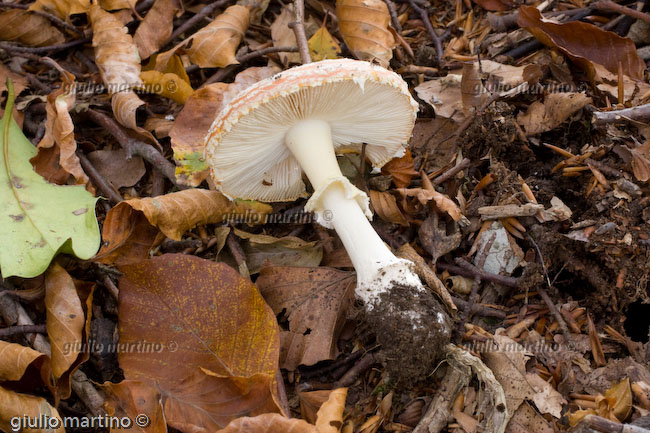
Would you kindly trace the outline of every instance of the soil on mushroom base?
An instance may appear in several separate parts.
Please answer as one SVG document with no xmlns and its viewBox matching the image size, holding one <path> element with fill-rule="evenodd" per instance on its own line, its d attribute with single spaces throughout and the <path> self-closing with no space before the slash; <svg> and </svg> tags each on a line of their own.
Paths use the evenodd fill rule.
<svg viewBox="0 0 650 433">
<path fill-rule="evenodd" d="M 444 352 L 444 347 L 450 341 L 451 331 L 451 322 L 443 307 L 429 291 L 422 292 L 415 288 L 395 283 L 390 291 L 383 293 L 371 311 L 364 310 L 361 315 L 361 319 L 375 337 L 381 348 L 378 358 L 385 364 L 392 381 L 399 387 L 408 387 L 430 375 L 435 369 Z M 413 313 L 420 315 L 420 320 L 413 323 Z"/>
</svg>

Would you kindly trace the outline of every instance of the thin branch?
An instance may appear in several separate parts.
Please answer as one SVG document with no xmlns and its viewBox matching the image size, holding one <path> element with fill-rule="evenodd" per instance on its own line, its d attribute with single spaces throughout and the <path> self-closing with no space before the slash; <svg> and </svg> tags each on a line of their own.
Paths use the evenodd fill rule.
<svg viewBox="0 0 650 433">
<path fill-rule="evenodd" d="M 443 183 L 449 179 L 453 177 L 459 172 L 470 166 L 470 161 L 468 158 L 464 158 L 460 163 L 443 173 L 432 181 L 432 185 L 438 185 Z"/>
<path fill-rule="evenodd" d="M 294 2 L 296 21 L 289 24 L 289 27 L 294 31 L 302 63 L 305 64 L 311 63 L 311 59 L 303 22 L 304 22 L 304 0 L 295 0 Z"/>
<path fill-rule="evenodd" d="M 455 274 L 467 277 L 474 277 L 478 274 L 480 275 L 482 280 L 490 281 L 507 287 L 518 288 L 520 284 L 518 279 L 513 277 L 489 273 L 479 269 L 476 269 L 471 263 L 471 268 L 452 265 L 442 262 L 438 262 L 435 266 L 439 269 L 448 271 Z"/>
<path fill-rule="evenodd" d="M 4 49 L 11 52 L 22 52 L 35 54 L 48 53 L 52 53 L 75 47 L 83 44 L 91 42 L 91 38 L 82 38 L 70 42 L 48 46 L 40 47 L 25 47 L 14 45 L 4 42 L 0 42 L 0 48 Z"/>
<path fill-rule="evenodd" d="M 176 29 L 172 34 L 165 42 L 162 46 L 164 46 L 170 43 L 180 35 L 195 25 L 201 20 L 212 13 L 215 10 L 229 3 L 231 0 L 219 0 L 206 6 L 200 11 Z"/>
<path fill-rule="evenodd" d="M 123 200 L 120 194 L 115 189 L 97 170 L 88 158 L 82 152 L 78 151 L 77 155 L 84 171 L 101 193 L 106 196 L 106 197 L 113 206 Z"/>
<path fill-rule="evenodd" d="M 45 323 L 40 325 L 22 325 L 12 326 L 5 328 L 0 328 L 0 338 L 14 335 L 30 333 L 46 333 L 46 327 Z"/>
<path fill-rule="evenodd" d="M 441 38 L 437 35 L 432 26 L 427 10 L 417 5 L 416 0 L 408 0 L 410 5 L 419 15 L 424 24 L 427 31 L 435 46 L 437 57 L 438 63 L 441 63 L 442 55 L 443 51 Z"/>
<path fill-rule="evenodd" d="M 43 11 L 31 10 L 32 14 L 41 16 L 49 20 L 54 24 L 59 27 L 69 30 L 80 35 L 83 35 L 83 31 L 53 15 Z M 0 8 L 8 8 L 15 9 L 28 10 L 30 6 L 29 5 L 25 5 L 13 3 L 0 3 Z"/>
<path fill-rule="evenodd" d="M 614 12 L 629 16 L 633 18 L 638 19 L 650 24 L 650 15 L 640 11 L 624 6 L 617 4 L 610 0 L 600 0 L 592 4 L 591 3 L 591 8 L 602 11 Z"/>
<path fill-rule="evenodd" d="M 389 11 L 391 18 L 391 22 L 393 27 L 397 33 L 401 33 L 402 29 L 401 25 L 399 21 L 396 9 L 394 3 L 390 0 L 384 0 L 385 3 Z"/>
<path fill-rule="evenodd" d="M 639 106 L 618 110 L 602 112 L 594 112 L 592 122 L 597 125 L 601 125 L 618 122 L 624 120 L 630 120 L 644 123 L 650 121 L 650 104 L 645 104 Z"/>
</svg>

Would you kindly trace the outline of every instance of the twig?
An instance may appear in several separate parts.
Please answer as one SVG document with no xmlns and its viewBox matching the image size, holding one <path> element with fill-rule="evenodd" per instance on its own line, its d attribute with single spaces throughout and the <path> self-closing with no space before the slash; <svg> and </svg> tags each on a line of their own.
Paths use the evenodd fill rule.
<svg viewBox="0 0 650 433">
<path fill-rule="evenodd" d="M 438 185 L 443 183 L 454 176 L 459 172 L 470 166 L 470 161 L 468 158 L 464 158 L 460 163 L 443 173 L 432 181 L 432 185 Z"/>
<path fill-rule="evenodd" d="M 507 316 L 506 312 L 499 310 L 480 304 L 475 303 L 471 308 L 471 313 L 480 315 L 486 317 L 492 317 L 503 320 Z M 454 303 L 458 306 L 463 309 L 467 309 L 468 302 L 460 298 L 451 295 L 451 297 Z"/>
<path fill-rule="evenodd" d="M 633 18 L 641 20 L 650 23 L 650 15 L 640 11 L 624 6 L 617 4 L 610 0 L 600 0 L 596 2 L 591 4 L 591 8 L 602 11 L 614 12 L 629 16 Z"/>
<path fill-rule="evenodd" d="M 602 172 L 612 177 L 616 178 L 620 178 L 623 174 L 621 172 L 599 161 L 594 160 L 590 158 L 587 158 L 583 161 L 586 163 L 593 166 Z"/>
<path fill-rule="evenodd" d="M 580 424 L 602 433 L 650 433 L 650 430 L 630 424 L 623 424 L 611 421 L 605 418 L 590 414 L 581 420 Z"/>
<path fill-rule="evenodd" d="M 300 375 L 301 379 L 307 379 L 328 373 L 357 360 L 366 352 L 363 350 L 358 350 L 348 355 L 341 359 L 335 361 L 328 365 L 324 367 L 306 371 L 301 370 Z"/>
<path fill-rule="evenodd" d="M 603 112 L 593 112 L 592 122 L 598 126 L 617 122 L 624 120 L 628 120 L 645 123 L 650 122 L 650 104 L 645 104 L 639 106 L 618 110 Z"/>
<path fill-rule="evenodd" d="M 244 63 L 254 59 L 271 53 L 288 52 L 298 52 L 298 47 L 289 47 L 285 46 L 283 47 L 269 47 L 250 52 L 236 57 L 239 63 L 240 64 L 234 64 L 218 70 L 216 73 L 211 76 L 204 82 L 203 86 L 221 81 L 240 66 Z"/>
<path fill-rule="evenodd" d="M 5 328 L 0 328 L 0 338 L 19 334 L 32 333 L 39 333 L 43 334 L 47 332 L 45 323 L 40 325 L 22 325 L 12 326 Z"/>
<path fill-rule="evenodd" d="M 371 353 L 366 353 L 343 377 L 334 383 L 334 388 L 347 387 L 353 384 L 361 374 L 371 367 L 376 361 L 374 355 Z"/>
<path fill-rule="evenodd" d="M 82 38 L 70 42 L 59 44 L 41 47 L 25 47 L 9 44 L 5 42 L 0 42 L 0 48 L 4 49 L 8 51 L 17 52 L 22 52 L 35 54 L 48 53 L 52 53 L 60 51 L 80 45 L 91 42 L 91 38 Z"/>
<path fill-rule="evenodd" d="M 418 6 L 415 0 L 408 0 L 410 5 L 419 15 L 424 24 L 427 31 L 435 46 L 437 57 L 438 63 L 441 63 L 442 55 L 443 51 L 441 38 L 437 35 L 432 26 L 427 10 Z"/>
<path fill-rule="evenodd" d="M 115 189 L 97 170 L 87 157 L 82 152 L 78 151 L 77 154 L 84 172 L 88 175 L 92 182 L 109 201 L 113 206 L 123 200 L 120 194 Z"/>
<path fill-rule="evenodd" d="M 487 18 L 491 28 L 497 32 L 505 32 L 517 26 L 518 12 L 505 15 L 497 15 L 489 11 Z M 579 8 L 570 10 L 547 12 L 542 14 L 544 18 L 556 17 L 557 16 L 565 16 L 570 17 L 588 12 L 589 15 L 593 12 L 591 8 Z"/>
<path fill-rule="evenodd" d="M 391 18 L 391 22 L 393 27 L 397 33 L 401 33 L 402 32 L 402 28 L 398 18 L 397 12 L 394 3 L 390 0 L 384 0 L 385 3 L 389 11 Z"/>
<path fill-rule="evenodd" d="M 230 232 L 227 238 L 226 243 L 230 252 L 238 266 L 240 274 L 248 279 L 250 277 L 250 273 L 247 264 L 246 259 L 246 255 L 238 240 L 237 236 L 232 232 Z"/>
<path fill-rule="evenodd" d="M 518 279 L 513 277 L 489 273 L 479 269 L 466 262 L 470 267 L 449 265 L 443 262 L 438 262 L 436 265 L 437 268 L 448 271 L 455 274 L 467 277 L 474 277 L 477 273 L 480 274 L 482 280 L 485 280 L 497 283 L 507 287 L 518 288 L 520 284 Z"/>
<path fill-rule="evenodd" d="M 90 109 L 87 112 L 90 118 L 109 132 L 127 152 L 127 158 L 137 155 L 149 162 L 153 167 L 159 171 L 176 185 L 175 168 L 161 153 L 152 146 L 131 137 L 125 133 L 121 126 L 108 116 L 96 110 Z"/>
<path fill-rule="evenodd" d="M 303 22 L 304 22 L 304 0 L 295 0 L 294 3 L 296 21 L 289 23 L 289 27 L 294 31 L 295 36 L 302 63 L 305 64 L 311 63 L 311 59 Z"/>
<path fill-rule="evenodd" d="M 43 11 L 31 10 L 32 14 L 41 16 L 51 21 L 55 25 L 65 29 L 69 30 L 78 34 L 83 35 L 83 31 L 53 15 Z M 21 4 L 11 3 L 0 3 L 0 8 L 8 8 L 15 9 L 28 10 L 30 6 Z"/>
<path fill-rule="evenodd" d="M 220 7 L 221 7 L 230 2 L 230 0 L 219 0 L 206 6 L 200 11 L 176 29 L 172 34 L 165 42 L 162 46 L 167 45 L 180 35 L 192 27 L 205 17 L 211 14 L 215 10 Z"/>
</svg>

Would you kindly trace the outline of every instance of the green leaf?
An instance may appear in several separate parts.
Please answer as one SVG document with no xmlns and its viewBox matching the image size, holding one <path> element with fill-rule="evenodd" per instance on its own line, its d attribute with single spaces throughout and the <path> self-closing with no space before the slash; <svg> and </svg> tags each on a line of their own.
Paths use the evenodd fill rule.
<svg viewBox="0 0 650 433">
<path fill-rule="evenodd" d="M 312 35 L 308 42 L 309 51 L 313 61 L 318 61 L 328 59 L 336 59 L 341 50 L 338 44 L 328 31 L 324 25 Z"/>
<path fill-rule="evenodd" d="M 34 146 L 29 142 L 13 119 L 14 92 L 12 83 L 8 81 L 8 96 L 3 118 L 0 122 L 0 202 L 0 270 L 3 277 L 18 276 L 27 278 L 37 276 L 44 272 L 55 255 L 59 252 L 73 254 L 82 259 L 87 259 L 93 256 L 99 247 L 100 239 L 98 224 L 95 215 L 95 204 L 97 200 L 81 186 L 59 186 L 48 183 L 34 171 L 29 161 L 37 152 Z"/>
</svg>

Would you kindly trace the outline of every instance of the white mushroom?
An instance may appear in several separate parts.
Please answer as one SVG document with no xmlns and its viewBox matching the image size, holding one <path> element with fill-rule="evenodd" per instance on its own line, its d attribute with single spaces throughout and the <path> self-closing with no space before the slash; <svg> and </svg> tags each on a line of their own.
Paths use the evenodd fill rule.
<svg viewBox="0 0 650 433">
<path fill-rule="evenodd" d="M 436 335 L 448 338 L 449 334 L 447 318 L 437 304 L 398 306 L 390 298 L 394 287 L 408 288 L 409 298 L 431 297 L 421 283 L 411 262 L 396 257 L 375 232 L 368 219 L 372 218 L 366 194 L 354 186 L 341 173 L 335 153 L 343 149 L 358 149 L 366 142 L 366 155 L 376 168 L 403 154 L 414 124 L 418 107 L 400 76 L 381 67 L 362 61 L 339 59 L 313 63 L 291 69 L 255 84 L 242 92 L 227 105 L 214 122 L 206 140 L 205 155 L 216 185 L 224 193 L 232 197 L 265 201 L 291 201 L 306 194 L 301 172 L 307 174 L 314 191 L 305 208 L 315 213 L 318 222 L 326 227 L 335 229 L 346 249 L 357 273 L 357 297 L 363 301 L 367 311 L 394 315 L 408 328 L 418 331 L 423 337 L 419 343 L 424 347 L 432 326 Z"/>
</svg>

